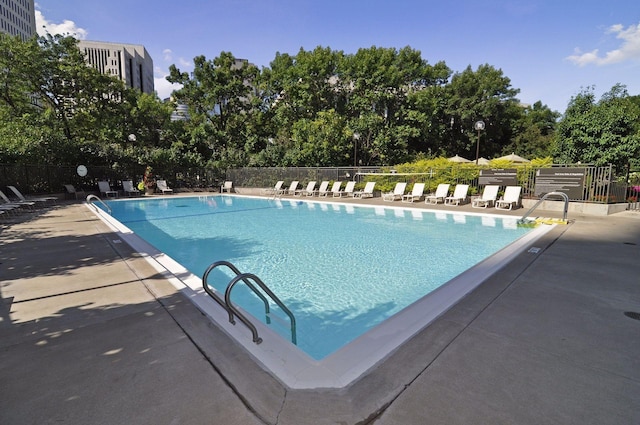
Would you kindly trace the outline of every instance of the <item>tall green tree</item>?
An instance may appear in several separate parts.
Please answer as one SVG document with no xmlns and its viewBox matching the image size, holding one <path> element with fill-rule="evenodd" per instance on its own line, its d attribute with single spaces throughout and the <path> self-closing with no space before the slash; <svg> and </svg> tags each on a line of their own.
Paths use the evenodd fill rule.
<svg viewBox="0 0 640 425">
<path fill-rule="evenodd" d="M 619 172 L 627 170 L 632 162 L 640 157 L 640 106 L 636 100 L 629 96 L 624 85 L 617 84 L 597 102 L 592 88 L 588 88 L 572 98 L 564 115 L 558 125 L 554 157 L 558 162 L 569 163 L 583 162 L 600 166 L 613 164 Z"/>
<path fill-rule="evenodd" d="M 519 102 L 515 97 L 520 91 L 512 87 L 510 79 L 503 75 L 502 71 L 486 64 L 478 67 L 475 72 L 469 65 L 463 72 L 454 74 L 448 86 L 446 114 L 451 120 L 447 143 L 447 154 L 458 154 L 475 158 L 478 134 L 474 127 L 474 123 L 481 120 L 485 123 L 485 129 L 480 132 L 480 156 L 490 158 L 502 153 L 504 147 L 509 144 L 513 135 L 513 123 L 520 116 Z"/>
<path fill-rule="evenodd" d="M 186 104 L 189 109 L 190 119 L 187 124 L 192 146 L 214 166 L 221 168 L 246 165 L 248 160 L 245 153 L 245 141 L 255 135 L 247 134 L 251 121 L 261 105 L 261 100 L 256 94 L 258 69 L 245 61 L 239 61 L 229 52 L 222 52 L 216 59 L 208 60 L 203 56 L 194 57 L 194 70 L 191 75 L 178 69 L 175 65 L 170 66 L 169 82 L 182 84 L 182 88 L 174 92 L 174 97 L 178 103 Z"/>
<path fill-rule="evenodd" d="M 508 154 L 514 152 L 527 158 L 544 158 L 552 155 L 555 137 L 555 133 L 557 122 L 561 115 L 559 112 L 553 111 L 539 101 L 530 106 L 523 107 L 521 117 L 514 122 L 513 127 L 514 136 L 511 144 L 507 145 L 503 150 L 503 154 Z"/>
</svg>

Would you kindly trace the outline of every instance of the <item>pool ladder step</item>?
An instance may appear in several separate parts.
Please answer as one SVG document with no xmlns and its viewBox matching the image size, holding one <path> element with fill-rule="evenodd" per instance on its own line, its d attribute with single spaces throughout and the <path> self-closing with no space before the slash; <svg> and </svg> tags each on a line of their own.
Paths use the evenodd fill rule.
<svg viewBox="0 0 640 425">
<path fill-rule="evenodd" d="M 252 331 L 252 338 L 254 343 L 260 344 L 263 339 L 259 337 L 256 326 L 231 302 L 231 293 L 236 284 L 243 283 L 262 300 L 265 310 L 266 323 L 271 324 L 271 318 L 277 318 L 279 322 L 285 322 L 278 317 L 272 314 L 267 296 L 289 317 L 292 344 L 297 344 L 296 327 L 296 323 L 294 315 L 270 289 L 264 283 L 261 279 L 254 274 L 250 273 L 241 273 L 237 267 L 230 262 L 222 260 L 212 263 L 206 270 L 203 275 L 202 281 L 204 290 L 210 296 L 227 311 L 229 318 L 229 322 L 235 325 L 235 316 Z M 236 275 L 227 285 L 223 300 L 208 283 L 208 278 L 211 272 L 218 267 L 227 267 Z"/>
</svg>

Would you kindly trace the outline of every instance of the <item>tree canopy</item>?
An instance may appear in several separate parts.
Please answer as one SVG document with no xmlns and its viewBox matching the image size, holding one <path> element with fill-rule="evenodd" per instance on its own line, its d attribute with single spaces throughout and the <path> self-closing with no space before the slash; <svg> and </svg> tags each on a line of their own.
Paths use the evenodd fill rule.
<svg viewBox="0 0 640 425">
<path fill-rule="evenodd" d="M 455 72 L 443 62 L 431 64 L 416 50 L 408 46 L 400 49 L 371 46 L 350 54 L 320 46 L 312 50 L 301 49 L 294 55 L 277 52 L 269 67 L 259 68 L 227 51 L 212 59 L 201 56 L 194 58 L 194 70 L 187 73 L 172 65 L 167 80 L 181 85 L 168 102 L 126 87 L 122 82 L 87 65 L 74 37 L 49 35 L 26 41 L 0 33 L 0 153 L 4 163 L 102 164 L 116 167 L 134 164 L 167 167 L 207 166 L 219 169 L 242 166 L 314 166 L 391 165 L 428 158 L 458 155 L 474 158 L 478 145 L 481 157 L 492 158 L 513 152 L 529 158 L 553 155 L 556 162 L 584 162 L 628 167 L 639 155 L 640 101 L 618 84 L 597 102 L 591 89 L 574 96 L 563 116 L 539 101 L 530 106 L 521 104 L 517 97 L 519 91 L 502 71 L 488 64 Z M 188 108 L 187 120 L 171 121 L 171 114 L 178 102 Z M 486 126 L 478 133 L 473 124 L 481 119 Z M 135 135 L 135 143 L 127 142 L 130 134 Z"/>
</svg>

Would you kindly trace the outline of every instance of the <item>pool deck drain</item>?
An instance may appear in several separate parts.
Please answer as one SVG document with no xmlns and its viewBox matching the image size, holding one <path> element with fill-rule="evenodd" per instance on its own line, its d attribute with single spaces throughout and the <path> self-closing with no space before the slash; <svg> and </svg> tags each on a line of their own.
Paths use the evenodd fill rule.
<svg viewBox="0 0 640 425">
<path fill-rule="evenodd" d="M 571 215 L 572 224 L 555 229 L 535 256 L 525 252 L 354 384 L 339 390 L 292 390 L 282 386 L 214 326 L 161 275 L 125 244 L 113 243 L 113 234 L 82 205 L 62 203 L 50 209 L 38 211 L 2 227 L 0 234 L 0 381 L 4 387 L 0 399 L 0 424 L 82 423 L 103 424 L 125 423 L 240 424 L 419 424 L 440 423 L 597 424 L 640 423 L 640 346 L 637 323 L 619 312 L 636 312 L 640 303 L 637 262 L 640 257 L 640 215 L 631 213 L 604 217 Z M 389 204 L 374 198 L 366 203 Z M 467 205 L 455 210 L 473 212 Z"/>
</svg>

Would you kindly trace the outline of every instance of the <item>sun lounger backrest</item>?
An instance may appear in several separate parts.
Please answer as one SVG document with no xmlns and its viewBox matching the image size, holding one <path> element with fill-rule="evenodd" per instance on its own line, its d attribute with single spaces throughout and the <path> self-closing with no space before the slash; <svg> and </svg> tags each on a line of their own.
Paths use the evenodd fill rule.
<svg viewBox="0 0 640 425">
<path fill-rule="evenodd" d="M 517 203 L 519 200 L 521 190 L 521 186 L 508 186 L 505 190 L 504 197 L 504 201 L 512 203 Z"/>
<path fill-rule="evenodd" d="M 499 188 L 499 186 L 495 185 L 486 185 L 483 191 L 483 194 L 481 199 L 486 200 L 496 200 Z"/>
<path fill-rule="evenodd" d="M 422 195 L 424 191 L 425 183 L 415 183 L 412 190 L 412 195 L 415 196 L 420 196 Z"/>
<path fill-rule="evenodd" d="M 436 190 L 435 195 L 436 197 L 440 197 L 442 198 L 447 196 L 449 190 L 450 184 L 441 183 L 443 184 L 439 184 Z"/>
<path fill-rule="evenodd" d="M 395 187 L 394 190 L 394 195 L 403 195 L 405 191 L 407 183 L 405 182 L 398 182 Z"/>
<path fill-rule="evenodd" d="M 460 198 L 466 198 L 468 191 L 469 185 L 462 184 L 458 184 L 454 190 L 453 198 L 459 199 Z"/>
<path fill-rule="evenodd" d="M 355 185 L 356 182 L 354 181 L 348 181 L 345 187 L 344 191 L 347 192 L 353 192 Z"/>
<path fill-rule="evenodd" d="M 337 181 L 333 183 L 331 190 L 331 192 L 339 192 L 341 185 L 342 182 L 341 181 Z"/>
</svg>

